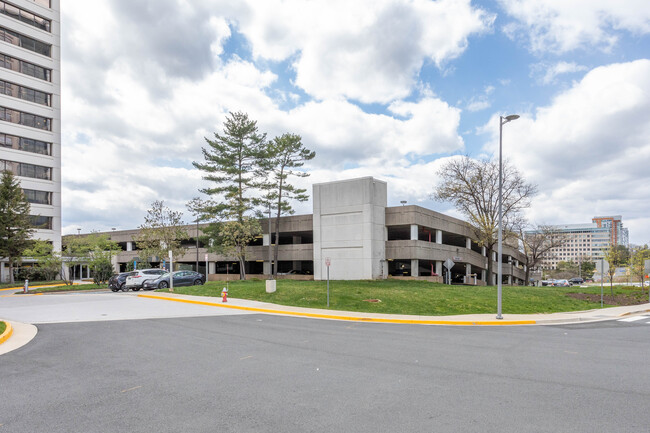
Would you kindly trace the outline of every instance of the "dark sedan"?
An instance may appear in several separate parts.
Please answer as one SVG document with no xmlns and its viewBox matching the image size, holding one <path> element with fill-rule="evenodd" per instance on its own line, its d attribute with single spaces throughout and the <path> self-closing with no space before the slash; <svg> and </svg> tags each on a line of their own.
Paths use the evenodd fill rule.
<svg viewBox="0 0 650 433">
<path fill-rule="evenodd" d="M 112 276 L 108 281 L 108 286 L 112 291 L 116 292 L 124 289 L 125 279 L 132 274 L 135 274 L 132 272 L 123 272 L 125 273 L 120 273 Z"/>
<path fill-rule="evenodd" d="M 205 277 L 204 275 L 194 271 L 177 271 L 173 273 L 173 283 L 174 287 L 197 285 L 201 285 L 205 283 Z M 170 273 L 166 273 L 155 279 L 146 280 L 143 284 L 143 289 L 147 290 L 162 289 L 170 288 Z"/>
</svg>

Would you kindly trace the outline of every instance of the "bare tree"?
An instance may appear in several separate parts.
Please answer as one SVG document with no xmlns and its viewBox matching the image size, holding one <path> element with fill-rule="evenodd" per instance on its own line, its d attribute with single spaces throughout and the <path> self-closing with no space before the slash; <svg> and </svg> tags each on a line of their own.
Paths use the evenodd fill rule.
<svg viewBox="0 0 650 433">
<path fill-rule="evenodd" d="M 137 237 L 136 241 L 141 251 L 142 259 L 146 259 L 150 257 L 157 257 L 161 260 L 168 255 L 168 251 L 172 251 L 173 256 L 178 257 L 182 256 L 186 250 L 181 244 L 181 241 L 189 238 L 187 232 L 183 226 L 182 213 L 171 209 L 165 206 L 163 200 L 157 200 L 152 203 L 152 207 L 147 212 L 144 223 L 140 227 L 140 233 Z"/>
<path fill-rule="evenodd" d="M 566 235 L 553 231 L 550 226 L 538 225 L 534 230 L 524 231 L 524 227 L 520 226 L 518 230 L 521 243 L 525 255 L 526 275 L 526 284 L 528 284 L 530 275 L 530 270 L 538 266 L 542 262 L 544 255 L 550 252 L 554 248 L 560 247 L 566 244 L 569 238 Z"/>
<path fill-rule="evenodd" d="M 499 207 L 498 197 L 499 193 L 499 161 L 481 160 L 476 160 L 466 156 L 451 159 L 438 171 L 441 181 L 432 195 L 435 200 L 452 202 L 457 210 L 465 215 L 474 230 L 474 234 L 478 241 L 479 245 L 486 247 L 489 256 L 488 265 L 488 282 L 491 278 L 493 267 L 490 253 L 497 242 Z M 502 210 L 504 242 L 517 233 L 515 229 L 523 224 L 522 210 L 530 206 L 530 199 L 537 191 L 537 186 L 527 182 L 515 167 L 504 161 L 503 168 Z"/>
</svg>

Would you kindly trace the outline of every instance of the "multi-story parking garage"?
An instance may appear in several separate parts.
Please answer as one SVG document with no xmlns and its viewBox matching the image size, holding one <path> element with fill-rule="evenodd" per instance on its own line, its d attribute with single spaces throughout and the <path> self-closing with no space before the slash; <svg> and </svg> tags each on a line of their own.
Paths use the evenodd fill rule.
<svg viewBox="0 0 650 433">
<path fill-rule="evenodd" d="M 443 282 L 443 263 L 449 260 L 454 262 L 451 272 L 451 282 L 487 285 L 487 260 L 493 260 L 493 274 L 489 284 L 496 284 L 497 255 L 495 251 L 489 257 L 485 248 L 478 246 L 469 223 L 416 205 L 387 207 L 387 183 L 369 177 L 364 178 L 318 184 L 313 185 L 314 214 L 310 215 L 289 216 L 281 218 L 280 225 L 278 271 L 284 273 L 293 270 L 301 272 L 293 278 L 326 279 L 328 262 L 330 279 L 375 279 L 391 277 L 409 277 Z M 204 226 L 188 225 L 187 230 L 190 237 L 185 243 L 187 250 L 185 255 L 175 259 L 176 266 L 205 273 L 207 267 L 209 280 L 223 279 L 227 273 L 239 276 L 239 264 L 234 258 L 211 253 L 196 239 Z M 246 272 L 250 277 L 266 278 L 271 270 L 269 258 L 270 245 L 274 243 L 275 221 L 261 220 L 263 234 L 249 246 L 247 253 Z M 523 284 L 525 276 L 522 253 L 516 248 L 504 244 L 503 253 L 503 284 Z M 114 264 L 122 270 L 126 269 L 128 263 L 139 260 L 136 239 L 138 230 L 108 232 L 109 236 L 121 245 L 123 250 L 114 259 Z"/>
</svg>

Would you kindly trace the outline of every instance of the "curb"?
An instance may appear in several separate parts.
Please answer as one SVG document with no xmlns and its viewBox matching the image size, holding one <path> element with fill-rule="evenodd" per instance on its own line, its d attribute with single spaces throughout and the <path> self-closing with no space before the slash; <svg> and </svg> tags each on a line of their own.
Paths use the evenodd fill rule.
<svg viewBox="0 0 650 433">
<path fill-rule="evenodd" d="M 8 340 L 11 336 L 13 332 L 13 329 L 10 322 L 6 321 L 2 321 L 6 324 L 6 328 L 5 330 L 0 337 L 0 344 L 1 344 Z"/>
<path fill-rule="evenodd" d="M 433 325 L 447 325 L 470 326 L 478 325 L 487 326 L 529 325 L 534 325 L 538 322 L 534 320 L 514 320 L 510 321 L 506 320 L 498 321 L 460 321 L 438 320 L 397 319 L 345 316 L 278 310 L 250 307 L 227 305 L 212 302 L 183 299 L 178 299 L 162 296 L 139 294 L 138 297 L 201 305 L 233 309 L 271 314 L 295 316 L 335 320 L 360 322 L 381 323 L 410 324 Z"/>
</svg>

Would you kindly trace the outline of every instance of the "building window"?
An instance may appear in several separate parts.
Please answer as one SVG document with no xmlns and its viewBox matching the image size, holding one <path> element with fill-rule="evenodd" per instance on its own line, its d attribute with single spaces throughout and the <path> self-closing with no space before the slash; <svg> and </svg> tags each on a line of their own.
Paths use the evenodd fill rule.
<svg viewBox="0 0 650 433">
<path fill-rule="evenodd" d="M 45 155 L 51 155 L 51 143 L 44 142 L 37 140 L 5 134 L 0 134 L 0 146 L 14 149 L 34 153 Z"/>
<path fill-rule="evenodd" d="M 0 14 L 3 14 L 37 28 L 50 32 L 51 22 L 50 20 L 43 18 L 25 10 L 19 8 L 3 1 L 0 1 Z"/>
<path fill-rule="evenodd" d="M 51 94 L 5 81 L 0 80 L 0 93 L 3 94 L 47 106 L 51 106 Z"/>
<path fill-rule="evenodd" d="M 51 81 L 51 70 L 10 56 L 4 54 L 0 54 L 0 67 L 2 67 L 17 72 L 36 78 L 46 81 Z"/>
<path fill-rule="evenodd" d="M 54 218 L 47 216 L 35 216 L 31 215 L 29 216 L 30 222 L 32 227 L 38 229 L 47 229 L 51 230 L 52 228 L 52 219 Z"/>
<path fill-rule="evenodd" d="M 6 170 L 17 176 L 20 176 L 46 180 L 51 180 L 51 175 L 52 169 L 48 167 L 16 162 L 14 161 L 0 160 L 0 171 Z"/>
<path fill-rule="evenodd" d="M 28 189 L 23 189 L 26 199 L 29 203 L 51 205 L 52 203 L 52 192 L 34 190 Z"/>
<path fill-rule="evenodd" d="M 4 41 L 9 43 L 48 57 L 51 57 L 51 45 L 45 43 L 12 31 L 4 28 L 0 27 L 0 40 Z"/>
<path fill-rule="evenodd" d="M 36 115 L 22 112 L 4 107 L 0 107 L 0 120 L 8 121 L 9 122 L 44 130 L 51 131 L 51 119 Z"/>
<path fill-rule="evenodd" d="M 48 8 L 51 8 L 51 0 L 31 0 L 38 5 Z"/>
</svg>

